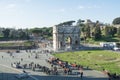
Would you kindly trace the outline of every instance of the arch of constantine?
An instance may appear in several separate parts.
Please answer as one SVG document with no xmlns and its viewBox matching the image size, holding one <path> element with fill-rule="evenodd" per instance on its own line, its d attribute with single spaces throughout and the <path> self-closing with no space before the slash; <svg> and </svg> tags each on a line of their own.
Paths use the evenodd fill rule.
<svg viewBox="0 0 120 80">
<path fill-rule="evenodd" d="M 73 23 L 76 21 L 69 21 L 67 22 L 61 23 L 57 25 L 53 26 L 53 47 L 54 51 L 65 50 L 72 50 L 79 49 L 80 45 L 80 27 L 76 26 L 73 26 Z"/>
</svg>

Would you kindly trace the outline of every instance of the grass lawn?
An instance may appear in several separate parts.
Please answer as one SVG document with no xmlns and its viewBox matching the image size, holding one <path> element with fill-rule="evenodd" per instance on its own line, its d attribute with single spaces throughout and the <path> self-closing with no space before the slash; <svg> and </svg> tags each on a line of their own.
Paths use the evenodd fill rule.
<svg viewBox="0 0 120 80">
<path fill-rule="evenodd" d="M 95 41 L 94 39 L 90 38 L 86 39 L 86 40 L 85 42 L 84 40 L 80 42 L 84 43 L 95 44 L 99 45 L 101 41 L 102 42 L 120 42 L 120 38 L 116 37 L 103 37 L 99 40 Z"/>
<path fill-rule="evenodd" d="M 89 50 L 85 51 L 78 51 L 72 52 L 58 53 L 54 54 L 54 56 L 61 59 L 62 60 L 70 62 L 68 63 L 72 63 L 76 62 L 78 64 L 85 66 L 89 66 L 89 68 L 102 71 L 103 68 L 107 70 L 112 73 L 115 73 L 120 74 L 120 53 L 112 52 L 113 51 L 98 50 Z"/>
<path fill-rule="evenodd" d="M 34 43 L 30 41 L 20 42 L 13 42 L 15 41 L 12 42 L 0 43 L 0 46 L 4 47 L 13 46 L 32 46 L 33 44 Z"/>
</svg>

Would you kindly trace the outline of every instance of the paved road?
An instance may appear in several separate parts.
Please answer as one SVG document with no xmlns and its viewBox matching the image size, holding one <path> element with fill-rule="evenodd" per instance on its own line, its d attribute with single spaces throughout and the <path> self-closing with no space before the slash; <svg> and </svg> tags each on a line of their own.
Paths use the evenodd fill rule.
<svg viewBox="0 0 120 80">
<path fill-rule="evenodd" d="M 39 50 L 38 49 L 37 52 L 35 52 L 37 50 L 34 50 L 33 49 L 32 53 L 28 53 L 24 51 L 19 52 L 21 53 L 16 53 L 14 52 L 13 54 L 14 58 L 10 56 L 10 54 L 4 52 L 0 52 L 0 80 L 17 80 L 14 76 L 18 74 L 22 73 L 22 69 L 16 69 L 11 67 L 11 63 L 18 62 L 20 61 L 22 65 L 23 64 L 32 62 L 36 63 L 40 63 L 38 64 L 43 65 L 49 67 L 51 66 L 44 60 L 47 59 L 50 57 L 54 57 L 53 56 L 49 54 L 45 54 L 41 53 L 40 52 L 39 57 L 40 58 L 36 59 L 35 58 L 36 53 L 39 52 L 41 51 Z M 42 72 L 35 72 L 31 70 L 27 69 L 26 71 L 30 73 L 29 76 L 30 74 L 30 78 L 26 79 L 23 80 L 81 80 L 79 76 L 77 75 L 67 76 L 63 75 L 59 76 L 49 76 Z M 105 75 L 101 72 L 93 70 L 84 70 L 84 75 L 83 80 L 108 80 L 106 75 Z M 23 58 L 23 61 L 21 61 L 21 58 Z M 33 53 L 34 51 L 35 53 Z M 2 57 L 3 55 L 3 59 Z M 30 59 L 29 57 L 30 55 Z"/>
</svg>

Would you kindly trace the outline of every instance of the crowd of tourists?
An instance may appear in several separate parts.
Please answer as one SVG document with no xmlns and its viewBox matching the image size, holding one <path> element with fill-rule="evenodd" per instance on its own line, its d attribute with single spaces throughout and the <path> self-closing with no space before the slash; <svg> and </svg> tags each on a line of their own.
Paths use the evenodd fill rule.
<svg viewBox="0 0 120 80">
<path fill-rule="evenodd" d="M 79 65 L 78 65 L 75 63 L 70 63 L 70 65 L 67 61 L 63 61 L 58 58 L 48 58 L 50 59 L 46 60 L 50 65 L 51 63 L 51 67 L 56 66 L 61 67 L 62 68 L 65 75 L 70 75 L 74 74 L 73 71 L 73 70 L 77 70 L 79 71 L 75 73 L 78 75 L 81 75 L 81 79 L 83 75 L 83 66 Z"/>
</svg>

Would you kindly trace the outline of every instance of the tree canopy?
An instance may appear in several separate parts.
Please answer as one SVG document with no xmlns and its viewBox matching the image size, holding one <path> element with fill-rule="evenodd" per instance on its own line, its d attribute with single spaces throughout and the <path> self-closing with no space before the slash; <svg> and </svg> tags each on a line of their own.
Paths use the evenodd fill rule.
<svg viewBox="0 0 120 80">
<path fill-rule="evenodd" d="M 10 30 L 11 29 L 5 29 L 2 31 L 5 38 L 8 38 Z"/>
<path fill-rule="evenodd" d="M 65 25 L 71 25 L 76 21 L 70 20 L 72 21 L 68 21 L 58 24 L 58 26 Z"/>
<path fill-rule="evenodd" d="M 50 38 L 48 37 L 52 37 L 52 27 L 45 27 L 41 28 L 36 28 L 30 29 L 31 34 L 32 33 L 35 33 L 39 35 L 40 36 Z"/>
<path fill-rule="evenodd" d="M 120 24 L 120 17 L 118 17 L 114 19 L 112 23 L 115 25 L 118 24 Z"/>
</svg>

